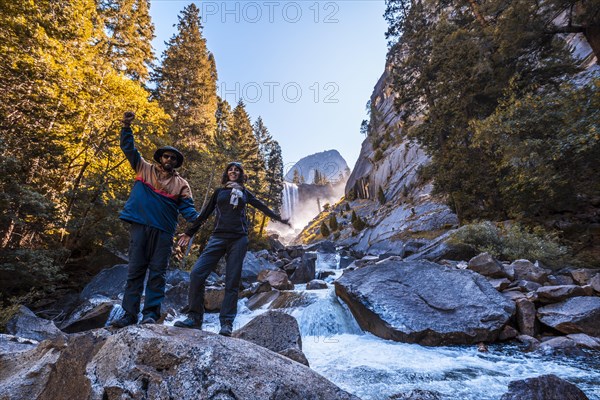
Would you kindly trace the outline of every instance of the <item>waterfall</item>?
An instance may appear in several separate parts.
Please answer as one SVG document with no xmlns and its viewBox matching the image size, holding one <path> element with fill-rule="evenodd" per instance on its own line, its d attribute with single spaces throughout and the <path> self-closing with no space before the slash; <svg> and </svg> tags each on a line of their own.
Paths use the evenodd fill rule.
<svg viewBox="0 0 600 400">
<path fill-rule="evenodd" d="M 298 187 L 296 184 L 285 181 L 284 182 L 283 198 L 282 213 L 282 218 L 287 219 L 292 218 L 294 210 L 299 201 L 298 196 Z"/>
</svg>

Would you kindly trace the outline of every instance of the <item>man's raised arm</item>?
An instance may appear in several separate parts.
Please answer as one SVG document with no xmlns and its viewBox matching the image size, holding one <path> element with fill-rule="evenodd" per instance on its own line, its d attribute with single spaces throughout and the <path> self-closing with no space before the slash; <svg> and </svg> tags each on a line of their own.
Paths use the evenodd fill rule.
<svg viewBox="0 0 600 400">
<path fill-rule="evenodd" d="M 135 146 L 131 124 L 135 118 L 134 112 L 128 111 L 127 113 L 126 111 L 122 120 L 122 127 L 120 137 L 120 145 L 121 149 L 125 155 L 133 169 L 137 171 L 143 159 Z"/>
</svg>

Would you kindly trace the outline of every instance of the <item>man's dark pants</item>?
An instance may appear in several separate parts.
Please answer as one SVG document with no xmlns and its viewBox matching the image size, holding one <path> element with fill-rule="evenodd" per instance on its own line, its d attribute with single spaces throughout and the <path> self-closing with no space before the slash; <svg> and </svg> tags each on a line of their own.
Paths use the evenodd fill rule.
<svg viewBox="0 0 600 400">
<path fill-rule="evenodd" d="M 199 319 L 203 318 L 204 312 L 204 304 L 205 282 L 210 273 L 216 269 L 218 262 L 223 255 L 226 255 L 225 294 L 220 313 L 220 321 L 232 323 L 237 313 L 237 308 L 238 294 L 241 277 L 243 262 L 247 250 L 248 240 L 248 236 L 243 236 L 236 238 L 222 238 L 211 236 L 206 247 L 195 264 L 190 274 L 190 283 L 188 299 L 189 303 L 189 315 L 194 318 Z"/>
<path fill-rule="evenodd" d="M 148 280 L 146 285 L 144 306 L 142 313 L 144 317 L 151 317 L 158 321 L 160 314 L 160 310 L 165 290 L 167 269 L 172 250 L 173 240 L 173 235 L 155 228 L 139 224 L 132 223 L 130 229 L 129 260 L 127 282 L 122 304 L 123 309 L 128 313 L 137 317 L 140 308 L 140 304 L 146 272 L 148 271 Z"/>
</svg>

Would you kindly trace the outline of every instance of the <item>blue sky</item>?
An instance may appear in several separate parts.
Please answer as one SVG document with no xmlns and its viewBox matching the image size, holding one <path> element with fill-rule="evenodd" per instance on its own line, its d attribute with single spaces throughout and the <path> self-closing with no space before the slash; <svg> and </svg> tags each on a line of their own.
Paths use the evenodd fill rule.
<svg viewBox="0 0 600 400">
<path fill-rule="evenodd" d="M 384 0 L 319 1 L 194 1 L 201 11 L 208 49 L 215 55 L 219 75 L 218 92 L 233 106 L 243 97 L 253 122 L 260 116 L 282 148 L 286 170 L 302 157 L 330 149 L 338 150 L 352 169 L 357 159 L 364 136 L 359 131 L 361 121 L 366 118 L 365 106 L 377 81 L 383 72 L 387 47 L 385 37 L 386 24 L 382 16 L 385 8 Z M 156 55 L 160 57 L 165 47 L 164 43 L 175 33 L 178 13 L 191 1 L 163 0 L 151 0 L 151 10 L 156 37 L 153 43 Z"/>
</svg>

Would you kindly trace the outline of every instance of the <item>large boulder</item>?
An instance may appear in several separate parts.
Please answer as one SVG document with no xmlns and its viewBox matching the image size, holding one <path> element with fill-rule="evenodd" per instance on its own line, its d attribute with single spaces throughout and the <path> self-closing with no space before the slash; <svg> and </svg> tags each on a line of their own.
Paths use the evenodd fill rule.
<svg viewBox="0 0 600 400">
<path fill-rule="evenodd" d="M 515 301 L 517 311 L 516 316 L 517 324 L 520 332 L 525 335 L 531 336 L 535 336 L 537 332 L 536 309 L 534 303 L 526 298 L 518 299 Z"/>
<path fill-rule="evenodd" d="M 591 278 L 589 283 L 590 285 L 596 293 L 600 293 L 600 272 L 593 277 Z"/>
<path fill-rule="evenodd" d="M 542 286 L 536 290 L 537 295 L 540 302 L 551 303 L 559 302 L 567 299 L 573 297 L 584 296 L 587 294 L 585 289 L 578 285 L 559 285 L 557 286 Z"/>
<path fill-rule="evenodd" d="M 581 268 L 581 269 L 572 270 L 571 275 L 576 284 L 581 285 L 581 286 L 589 284 L 591 279 L 598 273 L 598 270 Z"/>
<path fill-rule="evenodd" d="M 29 351 L 36 347 L 39 343 L 38 341 L 34 340 L 6 334 L 0 334 L 0 359 L 4 356 L 8 354 L 15 354 L 19 352 Z"/>
<path fill-rule="evenodd" d="M 468 269 L 472 270 L 482 275 L 492 278 L 502 278 L 506 277 L 506 273 L 504 271 L 500 262 L 496 260 L 488 253 L 484 253 L 472 258 L 468 263 Z"/>
<path fill-rule="evenodd" d="M 578 333 L 583 333 L 600 338 L 600 297 L 593 296 L 574 297 L 559 303 L 552 304 L 538 309 L 538 319 L 543 323 L 565 334 Z"/>
<path fill-rule="evenodd" d="M 269 350 L 245 341 L 227 338 L 207 332 L 157 325 L 127 327 L 111 335 L 106 329 L 71 335 L 68 339 L 44 342 L 33 350 L 0 356 L 0 381 L 2 381 L 3 397 L 14 400 L 27 399 L 103 399 L 108 400 L 125 399 L 205 399 L 209 400 L 236 399 L 357 399 L 305 366 L 274 354 Z"/>
<path fill-rule="evenodd" d="M 252 283 L 256 281 L 258 275 L 261 271 L 266 269 L 271 270 L 278 270 L 278 268 L 271 263 L 265 259 L 261 257 L 257 257 L 254 253 L 249 251 L 246 254 L 243 264 L 241 277 L 244 282 Z"/>
<path fill-rule="evenodd" d="M 352 271 L 347 271 L 335 283 L 336 294 L 346 302 L 362 329 L 369 331 L 382 338 L 427 345 L 470 344 L 479 342 L 496 340 L 503 327 L 515 311 L 514 303 L 506 299 L 494 289 L 483 276 L 468 270 L 451 269 L 431 262 L 423 261 L 404 262 L 392 258 Z"/>
<path fill-rule="evenodd" d="M 335 253 L 336 249 L 336 246 L 334 242 L 327 240 L 323 240 L 307 246 L 304 248 L 305 252 L 310 252 L 331 253 Z"/>
<path fill-rule="evenodd" d="M 97 296 L 103 296 L 112 299 L 117 299 L 120 294 L 124 292 L 125 284 L 127 279 L 128 265 L 126 264 L 120 264 L 103 270 L 94 277 L 84 288 L 80 294 L 80 302 Z"/>
<path fill-rule="evenodd" d="M 509 267 L 514 270 L 514 276 L 516 280 L 522 280 L 535 282 L 540 284 L 544 284 L 547 280 L 549 274 L 547 270 L 527 260 L 515 260 Z"/>
<path fill-rule="evenodd" d="M 20 306 L 18 311 L 9 320 L 6 325 L 6 333 L 20 337 L 40 341 L 48 339 L 51 339 L 62 336 L 63 334 L 54 323 L 53 321 L 44 319 L 39 317 L 25 306 Z"/>
<path fill-rule="evenodd" d="M 75 333 L 103 327 L 105 326 L 116 303 L 114 300 L 109 302 L 102 302 L 88 312 L 83 313 L 76 318 L 73 318 L 67 321 L 61 328 L 61 330 L 67 333 Z"/>
<path fill-rule="evenodd" d="M 588 400 L 588 397 L 576 386 L 552 374 L 527 379 L 514 381 L 510 382 L 508 392 L 502 396 L 501 400 Z"/>
<path fill-rule="evenodd" d="M 303 348 L 300 331 L 298 324 L 295 318 L 285 313 L 277 311 L 269 311 L 256 317 L 243 327 L 233 333 L 234 337 L 246 340 L 275 352 L 285 355 L 289 354 L 296 358 Z M 308 362 L 303 355 L 301 363 L 308 366 Z M 298 351 L 291 353 L 291 348 Z M 296 362 L 298 359 L 293 358 Z"/>
<path fill-rule="evenodd" d="M 290 277 L 291 282 L 295 284 L 300 284 L 309 282 L 315 278 L 316 270 L 316 263 L 317 255 L 318 254 L 314 253 L 307 252 L 302 255 L 302 261 L 300 265 L 295 269 L 293 273 Z"/>
<path fill-rule="evenodd" d="M 263 270 L 258 274 L 257 281 L 260 282 L 268 282 L 272 288 L 283 290 L 290 290 L 294 288 L 294 286 L 290 280 L 285 272 L 281 270 Z"/>
</svg>

